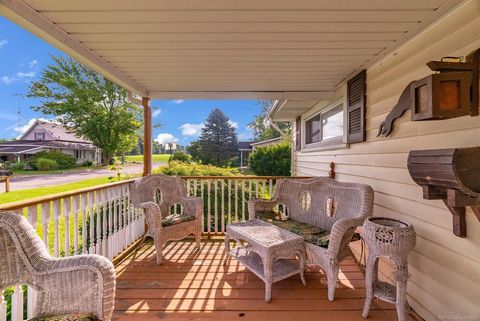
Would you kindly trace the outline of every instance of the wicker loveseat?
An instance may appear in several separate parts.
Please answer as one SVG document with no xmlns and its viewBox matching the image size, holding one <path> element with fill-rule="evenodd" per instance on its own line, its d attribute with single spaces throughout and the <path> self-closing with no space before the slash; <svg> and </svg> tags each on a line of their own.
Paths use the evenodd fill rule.
<svg viewBox="0 0 480 321">
<path fill-rule="evenodd" d="M 62 258 L 55 258 L 50 255 L 45 245 L 35 232 L 32 226 L 23 216 L 9 212 L 0 212 L 0 295 L 6 287 L 26 284 L 36 289 L 37 293 L 34 315 L 39 316 L 34 320 L 42 320 L 51 317 L 57 320 L 110 320 L 113 312 L 115 291 L 115 273 L 113 264 L 106 258 L 98 255 L 80 255 Z"/>
<path fill-rule="evenodd" d="M 321 266 L 326 273 L 328 284 L 328 297 L 331 302 L 334 298 L 335 289 L 339 271 L 339 265 L 341 261 L 351 254 L 349 245 L 356 228 L 362 225 L 365 219 L 373 214 L 373 191 L 370 186 L 362 184 L 339 182 L 329 178 L 318 177 L 307 179 L 283 179 L 278 182 L 271 200 L 253 199 L 249 201 L 249 207 L 250 219 L 261 219 L 300 235 L 304 236 L 307 254 L 307 264 Z"/>
<path fill-rule="evenodd" d="M 148 226 L 147 235 L 153 237 L 156 250 L 157 264 L 161 264 L 163 259 L 162 252 L 162 248 L 167 241 L 183 239 L 189 235 L 194 235 L 197 243 L 197 247 L 200 248 L 200 243 L 202 230 L 203 206 L 203 199 L 196 197 L 188 197 L 185 183 L 181 178 L 159 174 L 147 176 L 137 180 L 131 184 L 130 189 L 134 208 L 143 208 Z M 181 213 L 171 213 L 172 206 L 181 204 Z"/>
</svg>

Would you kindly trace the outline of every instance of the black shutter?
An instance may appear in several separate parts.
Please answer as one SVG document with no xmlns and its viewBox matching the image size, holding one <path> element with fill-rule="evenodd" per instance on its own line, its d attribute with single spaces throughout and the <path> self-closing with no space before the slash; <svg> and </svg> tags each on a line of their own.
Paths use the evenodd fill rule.
<svg viewBox="0 0 480 321">
<path fill-rule="evenodd" d="M 295 128 L 296 141 L 295 148 L 296 151 L 300 151 L 301 149 L 301 118 L 299 115 L 296 119 Z"/>
<path fill-rule="evenodd" d="M 347 142 L 348 144 L 363 142 L 366 140 L 366 132 L 365 127 L 366 119 L 365 121 L 366 111 L 366 70 L 363 70 L 347 82 Z"/>
</svg>

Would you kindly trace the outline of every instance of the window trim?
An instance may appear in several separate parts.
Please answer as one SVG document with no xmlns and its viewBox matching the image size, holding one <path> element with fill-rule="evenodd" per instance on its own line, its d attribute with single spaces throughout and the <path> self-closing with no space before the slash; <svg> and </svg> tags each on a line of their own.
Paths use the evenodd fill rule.
<svg viewBox="0 0 480 321">
<path fill-rule="evenodd" d="M 346 104 L 345 106 L 344 96 L 330 103 L 323 108 L 310 115 L 302 121 L 302 125 L 305 134 L 302 142 L 303 150 L 323 150 L 340 149 L 347 148 L 347 144 L 344 141 L 346 130 L 345 123 L 346 125 L 345 112 Z M 317 142 L 307 143 L 307 122 L 312 119 L 318 116 L 318 115 L 322 115 L 341 106 L 343 114 L 343 130 L 342 135 Z M 321 123 L 320 128 L 320 135 L 323 136 L 323 126 Z M 322 117 L 320 117 L 320 121 L 322 122 Z"/>
</svg>

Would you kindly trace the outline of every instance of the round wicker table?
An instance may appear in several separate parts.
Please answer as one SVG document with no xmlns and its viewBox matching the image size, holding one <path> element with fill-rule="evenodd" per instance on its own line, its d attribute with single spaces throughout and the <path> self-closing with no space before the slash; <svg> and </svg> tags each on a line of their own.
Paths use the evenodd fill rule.
<svg viewBox="0 0 480 321">
<path fill-rule="evenodd" d="M 409 252 L 415 247 L 416 241 L 416 234 L 413 226 L 408 223 L 395 219 L 380 217 L 370 217 L 365 220 L 363 227 L 363 237 L 368 247 L 368 257 L 366 265 L 366 297 L 362 317 L 367 318 L 372 299 L 375 297 L 381 300 L 396 304 L 396 307 L 399 321 L 403 321 L 407 320 L 407 302 L 406 297 L 407 281 L 409 276 L 407 258 Z M 380 257 L 386 257 L 393 263 L 396 286 L 389 283 L 378 280 L 378 261 Z"/>
</svg>

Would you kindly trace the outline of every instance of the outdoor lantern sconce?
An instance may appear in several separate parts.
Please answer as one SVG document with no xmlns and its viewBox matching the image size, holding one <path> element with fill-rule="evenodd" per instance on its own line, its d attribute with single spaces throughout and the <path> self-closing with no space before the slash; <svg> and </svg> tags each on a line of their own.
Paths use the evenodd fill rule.
<svg viewBox="0 0 480 321">
<path fill-rule="evenodd" d="M 468 115 L 475 116 L 479 116 L 479 85 L 480 57 L 480 48 L 466 56 L 465 62 L 461 62 L 461 58 L 453 57 L 446 57 L 439 61 L 432 61 L 426 64 L 431 70 L 437 72 L 422 79 L 410 83 L 403 91 L 397 103 L 387 117 L 381 124 L 377 136 L 388 136 L 393 129 L 393 125 L 395 120 L 404 114 L 406 110 L 411 109 L 411 121 L 448 119 Z"/>
</svg>

